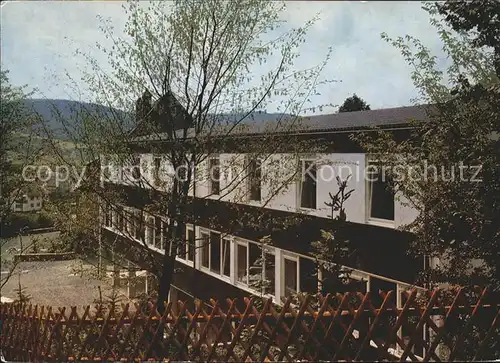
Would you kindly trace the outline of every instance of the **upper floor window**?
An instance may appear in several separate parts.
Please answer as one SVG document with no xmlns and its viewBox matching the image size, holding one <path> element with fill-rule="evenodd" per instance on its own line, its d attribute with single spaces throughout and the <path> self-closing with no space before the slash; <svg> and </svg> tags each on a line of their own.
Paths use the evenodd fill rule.
<svg viewBox="0 0 500 363">
<path fill-rule="evenodd" d="M 209 161 L 209 181 L 210 189 L 209 187 L 210 194 L 217 195 L 221 194 L 220 193 L 220 160 L 218 156 L 216 157 L 211 157 Z"/>
<path fill-rule="evenodd" d="M 298 274 L 298 259 L 284 256 L 284 288 L 286 297 L 294 295 L 298 292 L 298 281 L 299 283 Z"/>
<path fill-rule="evenodd" d="M 367 171 L 367 197 L 368 217 L 370 218 L 394 221 L 395 209 L 394 192 L 390 184 L 390 181 L 385 169 L 381 165 L 374 162 L 370 162 Z"/>
<path fill-rule="evenodd" d="M 316 193 L 317 189 L 316 166 L 315 162 L 311 160 L 301 160 L 300 167 L 301 165 L 301 176 L 298 193 L 300 200 L 300 208 L 316 209 Z"/>
<path fill-rule="evenodd" d="M 155 218 L 151 216 L 146 218 L 146 229 L 145 234 L 146 240 L 146 244 L 151 246 L 155 246 L 155 219 Z"/>
<path fill-rule="evenodd" d="M 249 199 L 255 201 L 261 201 L 261 160 L 257 159 L 251 159 L 249 165 Z"/>
<path fill-rule="evenodd" d="M 123 231 L 125 230 L 124 223 L 124 211 L 123 207 L 118 207 L 116 213 L 117 211 L 117 228 L 119 231 Z"/>
<path fill-rule="evenodd" d="M 114 228 L 118 228 L 118 210 L 115 208 L 111 207 L 112 209 L 112 227 Z"/>
<path fill-rule="evenodd" d="M 159 156 L 155 156 L 153 160 L 153 180 L 156 185 L 159 185 L 160 181 L 161 160 L 161 157 Z"/>
<path fill-rule="evenodd" d="M 108 204 L 104 204 L 103 206 L 104 224 L 105 226 L 110 227 L 112 226 L 112 211 L 109 205 Z"/>
<path fill-rule="evenodd" d="M 134 156 L 132 159 L 131 174 L 134 182 L 135 181 L 140 181 L 141 177 L 140 157 L 141 156 Z"/>
</svg>

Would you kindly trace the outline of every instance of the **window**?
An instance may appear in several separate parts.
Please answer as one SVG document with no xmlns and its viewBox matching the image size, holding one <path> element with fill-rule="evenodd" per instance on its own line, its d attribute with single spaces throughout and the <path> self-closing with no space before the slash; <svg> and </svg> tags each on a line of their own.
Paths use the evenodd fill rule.
<svg viewBox="0 0 500 363">
<path fill-rule="evenodd" d="M 21 203 L 16 203 L 16 207 L 14 208 L 21 209 L 23 208 L 23 204 Z"/>
<path fill-rule="evenodd" d="M 187 231 L 187 240 L 188 248 L 187 259 L 192 262 L 194 261 L 195 249 L 195 233 L 193 229 L 188 228 Z"/>
<path fill-rule="evenodd" d="M 250 191 L 249 199 L 255 201 L 261 201 L 261 160 L 257 159 L 251 159 L 249 165 L 249 193 Z"/>
<path fill-rule="evenodd" d="M 40 207 L 41 203 L 39 202 L 36 203 L 37 207 Z"/>
<path fill-rule="evenodd" d="M 316 182 L 316 166 L 313 161 L 305 160 L 301 160 L 301 179 L 299 184 L 300 208 L 316 209 L 316 191 L 317 187 Z"/>
<path fill-rule="evenodd" d="M 124 223 L 126 226 L 126 233 L 128 237 L 133 237 L 134 227 L 133 229 L 132 214 L 132 210 L 130 209 L 125 209 L 124 212 Z"/>
<path fill-rule="evenodd" d="M 208 233 L 202 232 L 201 235 L 201 266 L 207 268 L 209 268 L 209 259 L 210 237 Z"/>
<path fill-rule="evenodd" d="M 161 218 L 157 216 L 155 218 L 155 227 L 154 225 L 155 231 L 155 237 L 154 246 L 159 249 L 163 249 L 164 248 L 163 244 L 164 234 L 165 234 L 163 222 Z"/>
<path fill-rule="evenodd" d="M 247 285 L 248 283 L 248 275 L 247 270 L 248 266 L 247 262 L 248 256 L 247 257 L 248 250 L 246 245 L 238 244 L 237 245 L 237 277 L 236 275 L 237 282 L 239 282 L 243 283 Z"/>
<path fill-rule="evenodd" d="M 118 226 L 118 214 L 117 209 L 113 208 L 112 211 L 112 226 L 113 228 L 117 228 Z"/>
<path fill-rule="evenodd" d="M 209 161 L 209 176 L 210 194 L 217 195 L 221 194 L 220 193 L 220 161 L 219 157 L 212 157 Z"/>
<path fill-rule="evenodd" d="M 153 179 L 155 184 L 158 185 L 159 185 L 160 181 L 160 175 L 161 161 L 161 157 L 159 156 L 155 156 L 153 162 Z"/>
<path fill-rule="evenodd" d="M 112 226 L 112 210 L 110 206 L 106 204 L 103 206 L 104 220 L 105 226 L 110 227 Z"/>
<path fill-rule="evenodd" d="M 146 240 L 146 244 L 150 246 L 154 246 L 155 238 L 155 218 L 153 217 L 147 217 L 146 222 L 146 231 L 145 236 Z"/>
<path fill-rule="evenodd" d="M 225 277 L 230 277 L 230 262 L 231 258 L 230 253 L 230 240 L 225 238 L 222 240 L 221 261 L 221 267 L 222 275 L 227 276 Z"/>
<path fill-rule="evenodd" d="M 394 219 L 394 193 L 390 185 L 388 177 L 383 168 L 374 163 L 370 163 L 368 169 L 367 181 L 368 185 L 367 189 L 368 207 L 369 218 L 379 219 L 393 221 Z"/>
<path fill-rule="evenodd" d="M 111 177 L 111 160 L 110 158 L 103 155 L 102 158 L 102 163 L 101 165 L 103 169 L 103 176 L 105 181 L 109 181 Z"/>
<path fill-rule="evenodd" d="M 284 257 L 284 281 L 285 295 L 286 297 L 294 295 L 298 292 L 298 277 L 297 279 L 298 271 L 297 260 Z"/>
<path fill-rule="evenodd" d="M 34 208 L 34 203 L 30 203 L 31 208 Z"/>
<path fill-rule="evenodd" d="M 221 240 L 220 234 L 215 232 L 210 232 L 210 270 L 215 273 L 220 274 L 220 270 L 221 258 L 220 254 L 221 252 L 220 246 Z"/>
<path fill-rule="evenodd" d="M 133 179 L 133 181 L 140 181 L 141 177 L 140 157 L 138 156 L 134 156 L 132 160 L 131 174 Z"/>
<path fill-rule="evenodd" d="M 301 292 L 306 292 L 316 294 L 318 291 L 318 282 L 319 278 L 318 273 L 318 267 L 316 263 L 313 259 L 298 257 L 299 263 L 299 284 Z"/>
<path fill-rule="evenodd" d="M 267 248 L 262 248 L 255 244 L 249 242 L 249 262 L 248 277 L 250 286 L 255 289 L 261 291 L 265 294 L 269 294 L 274 295 L 275 291 L 275 275 L 274 252 Z"/>
<path fill-rule="evenodd" d="M 264 248 L 264 273 L 263 290 L 265 294 L 269 294 L 274 295 L 275 293 L 275 257 L 273 252 Z"/>
<path fill-rule="evenodd" d="M 134 213 L 133 219 L 135 230 L 134 236 L 135 238 L 140 240 L 144 240 L 144 236 L 145 232 L 144 224 L 142 218 L 142 212 L 139 210 L 135 210 Z"/>
<path fill-rule="evenodd" d="M 117 221 L 118 219 L 117 225 L 117 229 L 120 231 L 124 231 L 124 212 L 123 208 L 119 207 L 117 210 Z"/>
<path fill-rule="evenodd" d="M 186 231 L 184 231 L 184 235 L 182 239 L 182 242 L 179 240 L 177 247 L 177 257 L 181 259 L 186 260 L 187 256 L 187 236 Z"/>
</svg>

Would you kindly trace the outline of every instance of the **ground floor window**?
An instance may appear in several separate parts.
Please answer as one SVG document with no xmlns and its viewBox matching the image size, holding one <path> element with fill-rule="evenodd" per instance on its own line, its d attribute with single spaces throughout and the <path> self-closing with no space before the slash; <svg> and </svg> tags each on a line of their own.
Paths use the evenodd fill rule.
<svg viewBox="0 0 500 363">
<path fill-rule="evenodd" d="M 298 276 L 298 263 L 297 259 L 290 258 L 288 257 L 284 257 L 284 289 L 286 297 L 296 294 L 299 290 L 298 281 L 299 281 Z"/>
<path fill-rule="evenodd" d="M 155 221 L 154 217 L 151 216 L 146 218 L 146 231 L 145 235 L 146 239 L 146 244 L 150 246 L 155 246 Z"/>
<path fill-rule="evenodd" d="M 236 250 L 237 257 L 236 264 L 237 264 L 236 268 L 237 272 L 236 281 L 243 284 L 248 285 L 248 252 L 247 245 L 239 244 L 238 242 Z"/>
<path fill-rule="evenodd" d="M 207 232 L 203 232 L 199 235 L 201 236 L 200 241 L 201 262 L 201 266 L 207 268 L 209 268 L 209 261 L 210 263 L 209 257 L 210 249 L 209 251 L 210 245 L 210 236 Z"/>
<path fill-rule="evenodd" d="M 194 262 L 195 250 L 195 233 L 194 229 L 188 228 L 187 231 L 187 247 L 188 251 L 187 256 L 188 261 L 193 262 Z"/>
</svg>

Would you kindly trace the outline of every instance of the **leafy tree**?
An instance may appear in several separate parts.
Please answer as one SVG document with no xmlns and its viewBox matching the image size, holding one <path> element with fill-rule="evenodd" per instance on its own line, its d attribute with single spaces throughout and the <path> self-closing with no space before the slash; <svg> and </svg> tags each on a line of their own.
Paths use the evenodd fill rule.
<svg viewBox="0 0 500 363">
<path fill-rule="evenodd" d="M 339 188 L 336 194 L 329 193 L 331 201 L 324 204 L 331 208 L 331 217 L 335 222 L 333 230 L 328 231 L 322 230 L 321 232 L 322 238 L 312 243 L 313 252 L 312 254 L 316 259 L 318 265 L 321 271 L 321 275 L 318 280 L 324 292 L 339 291 L 340 286 L 348 284 L 349 280 L 350 270 L 342 265 L 350 261 L 353 254 L 352 247 L 350 244 L 348 236 L 345 232 L 347 218 L 344 205 L 354 190 L 347 190 L 348 181 L 350 176 L 345 180 L 341 180 L 337 175 L 337 184 Z"/>
<path fill-rule="evenodd" d="M 352 112 L 359 111 L 370 110 L 370 106 L 363 100 L 355 94 L 352 96 L 347 98 L 344 102 L 339 108 L 338 112 Z"/>
<path fill-rule="evenodd" d="M 36 130 L 37 117 L 23 106 L 23 99 L 29 97 L 32 93 L 25 93 L 25 87 L 15 87 L 10 84 L 7 70 L 0 70 L 0 185 L 0 235 L 21 233 L 21 228 L 25 226 L 24 223 L 13 232 L 13 226 L 20 218 L 12 212 L 12 207 L 15 202 L 23 197 L 24 191 L 29 185 L 23 176 L 23 170 L 26 166 L 34 164 L 41 157 L 44 145 L 37 139 Z M 3 261 L 9 272 L 2 275 L 1 286 L 5 285 L 13 273 L 17 263 L 9 261 Z M 7 240 L 0 239 L 2 247 Z M 19 253 L 24 253 L 28 249 L 24 249 Z"/>
<path fill-rule="evenodd" d="M 23 187 L 27 183 L 22 177 L 22 171 L 25 166 L 33 163 L 40 154 L 40 149 L 35 145 L 34 140 L 36 135 L 32 132 L 32 128 L 35 122 L 34 116 L 23 107 L 22 100 L 30 95 L 24 93 L 24 87 L 13 87 L 9 82 L 7 69 L 0 72 L 1 99 L 0 118 L 0 229 L 4 226 L 11 212 L 13 202 L 22 196 Z"/>
<path fill-rule="evenodd" d="M 112 71 L 106 73 L 96 60 L 88 56 L 90 68 L 85 78 L 95 98 L 92 102 L 122 109 L 136 115 L 136 124 L 132 133 L 121 113 L 96 116 L 88 111 L 81 123 L 73 128 L 72 140 L 76 138 L 90 159 L 100 159 L 101 166 L 124 170 L 126 182 L 148 192 L 135 203 L 138 215 L 124 213 L 120 223 L 134 226 L 134 236 L 140 239 L 140 258 L 147 261 L 151 273 L 159 278 L 158 307 L 161 312 L 173 279 L 175 258 L 185 244 L 186 223 L 198 223 L 194 212 L 197 201 L 189 196 L 196 183 L 206 183 L 208 177 L 194 172 L 190 166 L 208 165 L 210 155 L 218 152 L 218 147 L 231 140 L 232 135 L 248 130 L 242 121 L 256 110 L 263 109 L 272 101 L 279 103 L 279 112 L 296 115 L 309 110 L 308 95 L 326 81 L 321 78 L 321 72 L 329 58 L 306 70 L 298 70 L 294 62 L 299 53 L 297 49 L 314 20 L 275 38 L 270 32 L 278 29 L 282 22 L 279 16 L 285 4 L 258 0 L 246 2 L 193 1 L 153 2 L 147 8 L 136 0 L 127 4 L 128 21 L 125 28 L 128 38 L 115 39 L 110 25 L 103 21 L 102 31 L 115 43 L 111 49 L 100 47 L 108 56 Z M 230 195 L 234 202 L 249 197 L 237 187 L 248 181 L 250 163 L 244 158 L 235 158 L 214 168 L 217 175 L 227 175 L 231 172 L 232 178 L 219 178 L 218 193 L 208 196 L 207 200 L 224 198 Z M 278 142 L 290 146 L 290 162 L 296 163 L 295 154 L 301 150 L 312 151 L 314 147 L 295 140 L 274 140 L 271 135 L 263 133 L 262 141 L 239 139 L 237 145 L 251 156 L 270 163 Z M 162 234 L 165 238 L 160 248 L 164 253 L 160 261 L 148 245 L 144 231 L 155 227 L 141 217 L 146 214 L 175 217 L 162 224 Z M 271 195 L 260 203 L 264 207 L 273 196 L 283 192 L 297 175 L 297 168 L 275 168 L 281 175 L 262 175 L 262 183 L 269 187 Z M 119 192 L 98 185 L 86 190 L 85 195 L 116 211 L 118 204 L 127 202 Z M 138 139 L 152 134 L 160 142 L 148 144 L 150 154 L 159 157 L 139 167 L 134 156 L 143 143 Z M 234 214 L 241 216 L 233 228 L 242 228 L 242 224 L 258 226 L 263 223 L 258 216 L 249 216 L 234 203 Z M 164 164 L 182 173 L 182 177 L 152 178 L 148 176 Z M 268 130 L 293 130 L 300 122 L 299 117 L 291 117 L 269 126 Z M 252 66 L 267 63 L 269 59 L 277 60 L 260 80 L 251 71 Z M 109 182 L 114 179 L 104 171 L 102 180 Z M 123 233 L 132 238 L 131 228 L 127 227 Z M 113 248 L 113 242 L 101 241 L 106 247 Z M 220 115 L 238 115 L 234 120 Z M 143 95 L 136 104 L 137 95 Z"/>
<path fill-rule="evenodd" d="M 465 285 L 474 284 L 499 286 L 498 268 L 495 260 L 498 247 L 500 205 L 497 192 L 499 188 L 498 167 L 500 159 L 498 140 L 499 124 L 499 83 L 494 71 L 493 57 L 485 50 L 477 48 L 468 34 L 452 34 L 436 16 L 438 12 L 435 5 L 426 5 L 433 23 L 437 28 L 444 45 L 444 52 L 449 55 L 452 62 L 446 73 L 447 80 L 437 66 L 436 59 L 425 45 L 415 38 L 411 37 L 392 39 L 383 33 L 383 38 L 398 48 L 409 63 L 416 67 L 411 77 L 420 92 L 421 100 L 426 101 L 429 121 L 415 124 L 413 134 L 404 141 L 398 141 L 392 133 L 380 132 L 373 136 L 365 135 L 359 138 L 365 149 L 387 165 L 386 170 L 392 174 L 393 187 L 401 202 L 416 209 L 419 213 L 417 218 L 405 228 L 416 234 L 411 253 L 427 259 L 427 269 L 420 277 L 420 282 L 435 285 L 446 283 Z"/>
<path fill-rule="evenodd" d="M 435 4 L 439 13 L 444 17 L 446 22 L 457 32 L 468 32 L 472 34 L 473 45 L 478 48 L 485 47 L 492 47 L 494 51 L 495 63 L 495 70 L 498 77 L 500 77 L 500 3 L 495 0 L 480 1 L 482 2 L 464 1 L 452 1 L 438 2 Z"/>
</svg>

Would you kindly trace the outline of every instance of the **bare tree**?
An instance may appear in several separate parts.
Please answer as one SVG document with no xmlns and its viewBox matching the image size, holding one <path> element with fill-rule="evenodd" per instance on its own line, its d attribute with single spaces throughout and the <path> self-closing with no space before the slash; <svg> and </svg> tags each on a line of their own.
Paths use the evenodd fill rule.
<svg viewBox="0 0 500 363">
<path fill-rule="evenodd" d="M 297 152 L 315 152 L 315 147 L 292 136 L 277 138 L 270 133 L 292 131 L 301 124 L 301 114 L 310 110 L 310 98 L 321 84 L 332 82 L 321 78 L 321 72 L 329 59 L 329 55 L 319 64 L 301 71 L 296 67 L 297 51 L 314 19 L 299 28 L 282 32 L 280 15 L 286 5 L 275 2 L 253 0 L 244 2 L 196 1 L 154 2 L 148 5 L 134 1 L 127 4 L 126 39 L 116 39 L 111 25 L 103 21 L 102 31 L 113 41 L 113 49 L 99 48 L 109 56 L 112 72 L 108 72 L 91 56 L 85 55 L 91 67 L 85 78 L 96 103 L 128 111 L 128 115 L 135 113 L 136 122 L 132 124 L 123 112 L 100 113 L 86 108 L 81 122 L 72 130 L 88 161 L 99 158 L 102 172 L 101 177 L 106 186 L 116 180 L 150 193 L 149 201 L 135 207 L 139 214 L 129 213 L 117 191 L 98 185 L 86 189 L 85 193 L 99 199 L 106 211 L 118 210 L 116 223 L 122 226 L 122 233 L 141 241 L 140 246 L 150 270 L 159 280 L 158 307 L 161 312 L 172 282 L 176 255 L 185 243 L 186 223 L 196 221 L 195 206 L 200 199 L 239 202 L 248 200 L 247 184 L 255 171 L 254 160 L 258 159 L 266 170 L 262 178 L 269 191 L 261 200 L 260 207 L 264 208 L 272 198 L 285 190 L 301 174 L 297 164 Z M 276 122 L 252 124 L 245 122 L 256 112 L 273 103 L 281 115 Z M 157 255 L 149 246 L 144 229 L 155 227 L 162 225 L 162 260 L 158 261 Z M 241 154 L 213 163 L 210 157 L 222 151 L 224 146 L 230 145 Z M 277 145 L 288 145 L 287 157 L 277 158 L 273 155 Z M 216 190 L 198 198 L 197 186 L 210 184 Z M 271 63 L 268 72 L 256 80 L 255 66 Z M 247 137 L 256 127 L 262 131 L 258 139 Z M 262 222 L 258 216 L 247 217 L 257 225 Z M 232 202 L 231 207 L 244 214 L 244 209 Z M 136 156 L 141 152 L 146 155 L 141 162 Z M 165 167 L 173 172 L 167 179 Z M 144 221 L 143 214 L 155 216 Z M 197 172 L 208 168 L 210 174 Z"/>
</svg>

